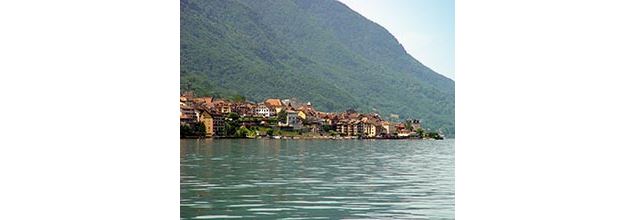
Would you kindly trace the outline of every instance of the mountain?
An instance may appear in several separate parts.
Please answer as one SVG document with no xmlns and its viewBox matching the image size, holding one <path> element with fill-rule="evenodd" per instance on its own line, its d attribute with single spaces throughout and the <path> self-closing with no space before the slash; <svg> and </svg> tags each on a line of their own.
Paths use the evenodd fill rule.
<svg viewBox="0 0 635 220">
<path fill-rule="evenodd" d="M 181 34 L 180 54 L 181 64 L 180 80 L 182 90 L 189 86 L 198 94 L 224 97 L 241 95 L 250 100 L 260 101 L 272 97 L 294 97 L 310 102 L 321 111 L 342 111 L 352 108 L 365 112 L 376 111 L 387 118 L 391 114 L 398 114 L 402 118 L 420 118 L 424 126 L 435 130 L 440 129 L 452 137 L 454 133 L 454 81 L 435 72 L 419 62 L 406 52 L 402 45 L 385 29 L 335 0 L 181 0 L 180 14 Z"/>
</svg>

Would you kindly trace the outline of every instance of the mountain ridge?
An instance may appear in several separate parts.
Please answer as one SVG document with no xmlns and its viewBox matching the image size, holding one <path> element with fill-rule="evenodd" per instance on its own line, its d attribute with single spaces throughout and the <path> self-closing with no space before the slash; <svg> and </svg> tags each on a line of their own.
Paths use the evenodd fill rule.
<svg viewBox="0 0 635 220">
<path fill-rule="evenodd" d="M 402 116 L 421 118 L 428 128 L 439 129 L 450 135 L 454 135 L 454 81 L 433 71 L 412 57 L 389 31 L 352 10 L 342 3 L 334 0 L 279 0 L 275 1 L 249 0 L 205 1 L 181 0 L 181 88 L 190 83 L 198 94 L 218 96 L 243 95 L 252 100 L 262 100 L 269 97 L 295 97 L 312 102 L 319 109 L 326 111 L 342 111 L 349 108 L 356 108 L 362 111 L 376 111 L 383 115 L 398 114 Z"/>
</svg>

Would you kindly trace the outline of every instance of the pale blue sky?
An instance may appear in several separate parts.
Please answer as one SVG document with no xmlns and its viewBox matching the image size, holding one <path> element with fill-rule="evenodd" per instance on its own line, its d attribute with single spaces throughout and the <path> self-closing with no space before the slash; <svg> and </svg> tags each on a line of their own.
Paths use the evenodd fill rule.
<svg viewBox="0 0 635 220">
<path fill-rule="evenodd" d="M 407 52 L 422 63 L 435 71 L 454 80 L 454 0 L 338 0 L 365 17 L 381 25 L 397 38 L 399 42 L 403 45 Z"/>
</svg>

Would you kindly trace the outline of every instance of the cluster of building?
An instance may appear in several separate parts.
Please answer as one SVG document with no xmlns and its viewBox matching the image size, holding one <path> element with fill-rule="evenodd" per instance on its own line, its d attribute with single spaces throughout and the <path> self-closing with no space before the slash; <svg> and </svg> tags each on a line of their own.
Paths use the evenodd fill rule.
<svg viewBox="0 0 635 220">
<path fill-rule="evenodd" d="M 207 137 L 220 137 L 229 136 L 233 134 L 227 134 L 225 124 L 232 120 L 238 121 L 239 126 L 252 127 L 265 127 L 275 129 L 307 133 L 312 132 L 321 136 L 326 135 L 354 136 L 366 138 L 403 138 L 417 135 L 416 130 L 421 127 L 420 120 L 409 120 L 399 123 L 390 122 L 381 118 L 379 114 L 373 113 L 362 114 L 353 110 L 337 113 L 323 112 L 316 110 L 310 102 L 305 103 L 294 99 L 283 99 L 271 98 L 259 103 L 247 101 L 234 101 L 209 97 L 194 97 L 192 92 L 186 92 L 180 98 L 180 122 L 183 127 L 197 123 L 204 123 Z"/>
</svg>

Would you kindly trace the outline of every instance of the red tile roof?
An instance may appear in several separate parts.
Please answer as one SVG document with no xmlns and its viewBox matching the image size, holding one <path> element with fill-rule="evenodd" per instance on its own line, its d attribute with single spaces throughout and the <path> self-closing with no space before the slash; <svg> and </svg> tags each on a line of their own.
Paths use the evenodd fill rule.
<svg viewBox="0 0 635 220">
<path fill-rule="evenodd" d="M 275 107 L 281 107 L 282 105 L 282 103 L 280 99 L 268 99 L 263 102 L 267 105 Z"/>
</svg>

